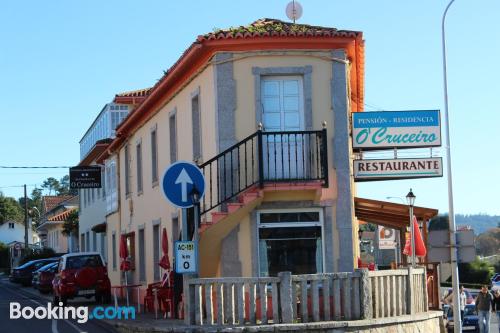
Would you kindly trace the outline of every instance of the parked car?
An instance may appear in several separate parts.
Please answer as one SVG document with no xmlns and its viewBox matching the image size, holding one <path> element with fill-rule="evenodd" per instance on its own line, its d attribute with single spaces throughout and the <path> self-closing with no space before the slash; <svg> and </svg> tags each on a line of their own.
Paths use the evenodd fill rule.
<svg viewBox="0 0 500 333">
<path fill-rule="evenodd" d="M 55 275 L 58 266 L 58 262 L 53 262 L 41 267 L 33 273 L 32 286 L 36 289 L 43 293 L 49 293 L 52 289 L 52 281 Z"/>
<path fill-rule="evenodd" d="M 494 291 L 499 290 L 500 288 L 500 273 L 496 273 L 492 278 L 491 281 L 491 290 Z"/>
<path fill-rule="evenodd" d="M 462 323 L 462 331 L 479 332 L 479 327 L 478 314 L 474 304 L 469 304 L 465 306 L 464 313 L 464 317 Z M 453 308 L 447 304 L 443 309 L 444 313 L 445 328 L 446 328 L 448 332 L 453 332 L 454 326 Z"/>
<path fill-rule="evenodd" d="M 82 252 L 78 253 L 72 253 L 64 255 L 60 258 L 57 271 L 52 282 L 53 291 L 54 295 L 53 300 L 55 304 L 62 302 L 66 305 L 67 300 L 77 297 L 84 297 L 88 298 L 95 297 L 96 303 L 109 303 L 111 299 L 111 287 L 109 278 L 107 274 L 107 269 L 100 254 L 96 252 Z"/>
<path fill-rule="evenodd" d="M 49 258 L 45 259 L 41 259 L 30 261 L 24 264 L 13 269 L 9 280 L 16 283 L 20 283 L 24 286 L 29 286 L 32 281 L 32 273 L 37 270 L 43 266 L 50 263 L 57 262 L 58 258 Z"/>
</svg>

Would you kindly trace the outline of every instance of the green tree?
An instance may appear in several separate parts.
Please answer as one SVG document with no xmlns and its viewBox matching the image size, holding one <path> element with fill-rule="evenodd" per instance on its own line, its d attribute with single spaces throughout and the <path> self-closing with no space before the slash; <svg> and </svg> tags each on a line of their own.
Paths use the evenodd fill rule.
<svg viewBox="0 0 500 333">
<path fill-rule="evenodd" d="M 4 196 L 2 192 L 0 192 L 0 225 L 7 221 L 13 221 L 22 222 L 24 219 L 24 212 L 19 203 L 15 198 L 9 197 Z"/>
<path fill-rule="evenodd" d="M 44 181 L 43 182 L 41 186 L 43 189 L 48 190 L 48 195 L 52 195 L 52 192 L 57 193 L 60 189 L 61 186 L 59 181 L 53 177 L 49 177 Z"/>
<path fill-rule="evenodd" d="M 76 234 L 78 233 L 79 221 L 79 219 L 78 210 L 73 210 L 68 216 L 66 220 L 63 225 L 63 229 L 61 233 L 68 237 L 71 233 Z"/>
<path fill-rule="evenodd" d="M 59 182 L 59 187 L 57 190 L 57 195 L 77 195 L 77 190 L 75 189 L 71 189 L 70 186 L 70 180 L 69 175 L 66 175 L 60 179 Z"/>
<path fill-rule="evenodd" d="M 438 215 L 431 219 L 429 223 L 429 227 L 428 229 L 429 231 L 436 230 L 448 230 L 449 228 L 449 219 L 448 215 Z"/>
</svg>

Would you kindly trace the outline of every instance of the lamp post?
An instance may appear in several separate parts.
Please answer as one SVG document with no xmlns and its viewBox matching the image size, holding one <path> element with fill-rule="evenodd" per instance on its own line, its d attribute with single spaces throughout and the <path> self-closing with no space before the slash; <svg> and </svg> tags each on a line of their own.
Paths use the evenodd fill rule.
<svg viewBox="0 0 500 333">
<path fill-rule="evenodd" d="M 197 242 L 198 240 L 198 231 L 200 215 L 200 193 L 196 187 L 194 185 L 190 193 L 192 203 L 193 201 L 194 207 L 194 241 Z"/>
<path fill-rule="evenodd" d="M 416 262 L 415 251 L 415 238 L 413 222 L 413 208 L 416 197 L 413 193 L 411 188 L 410 187 L 410 191 L 406 196 L 407 201 L 409 208 L 410 227 L 411 247 L 411 257 L 412 267 L 415 267 Z"/>
<path fill-rule="evenodd" d="M 446 139 L 447 165 L 448 192 L 449 216 L 449 234 L 450 248 L 451 270 L 453 297 L 453 306 L 456 310 L 460 308 L 459 293 L 459 280 L 457 258 L 456 233 L 454 212 L 453 199 L 452 177 L 451 162 L 451 154 L 450 133 L 448 105 L 447 72 L 446 50 L 445 27 L 445 21 L 448 10 L 455 0 L 451 0 L 448 4 L 443 14 L 441 27 L 442 31 L 442 45 L 443 77 L 444 99 L 445 112 L 444 113 L 446 132 Z M 461 332 L 462 324 L 459 316 L 454 316 L 454 332 L 457 333 Z"/>
</svg>

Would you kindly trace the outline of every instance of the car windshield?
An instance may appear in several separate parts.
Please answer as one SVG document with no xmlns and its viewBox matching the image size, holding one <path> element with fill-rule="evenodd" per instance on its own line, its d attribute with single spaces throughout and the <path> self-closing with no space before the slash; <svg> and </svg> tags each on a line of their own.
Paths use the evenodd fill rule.
<svg viewBox="0 0 500 333">
<path fill-rule="evenodd" d="M 22 265 L 17 267 L 17 269 L 23 269 L 31 266 L 37 263 L 34 261 L 30 261 Z"/>
<path fill-rule="evenodd" d="M 81 256 L 73 256 L 66 258 L 66 268 L 69 269 L 79 269 L 85 267 L 102 267 L 103 265 L 101 259 L 99 255 L 83 255 Z"/>
<path fill-rule="evenodd" d="M 44 271 L 49 269 L 55 266 L 57 263 L 52 262 L 47 264 L 46 264 L 38 269 L 38 271 Z"/>
<path fill-rule="evenodd" d="M 475 307 L 465 307 L 464 314 L 464 316 L 475 315 L 477 315 L 477 311 L 476 311 Z"/>
</svg>

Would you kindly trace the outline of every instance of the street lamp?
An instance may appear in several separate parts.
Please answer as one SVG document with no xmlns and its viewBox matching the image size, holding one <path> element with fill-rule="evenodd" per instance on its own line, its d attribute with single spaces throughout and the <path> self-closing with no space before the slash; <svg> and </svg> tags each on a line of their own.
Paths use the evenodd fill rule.
<svg viewBox="0 0 500 333">
<path fill-rule="evenodd" d="M 446 7 L 442 17 L 441 29 L 442 31 L 442 47 L 443 77 L 444 99 L 445 112 L 444 112 L 446 140 L 447 164 L 448 192 L 449 216 L 449 232 L 450 250 L 451 272 L 453 295 L 453 305 L 455 309 L 459 309 L 460 304 L 459 297 L 459 279 L 457 259 L 456 234 L 453 198 L 451 159 L 451 151 L 449 122 L 448 101 L 447 76 L 446 46 L 445 31 L 445 21 L 448 10 L 455 0 L 451 0 Z M 462 327 L 462 323 L 459 316 L 454 316 L 454 332 L 457 333 L 461 332 Z"/>
<path fill-rule="evenodd" d="M 416 262 L 415 251 L 415 238 L 413 222 L 413 208 L 415 201 L 416 197 L 412 191 L 410 187 L 410 192 L 406 195 L 407 203 L 409 206 L 410 229 L 411 245 L 411 255 L 412 267 L 415 267 Z"/>
<path fill-rule="evenodd" d="M 197 189 L 195 185 L 190 192 L 190 196 L 191 200 L 194 205 L 194 240 L 197 241 L 198 239 L 198 231 L 200 215 L 200 193 L 198 189 Z"/>
</svg>

